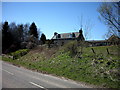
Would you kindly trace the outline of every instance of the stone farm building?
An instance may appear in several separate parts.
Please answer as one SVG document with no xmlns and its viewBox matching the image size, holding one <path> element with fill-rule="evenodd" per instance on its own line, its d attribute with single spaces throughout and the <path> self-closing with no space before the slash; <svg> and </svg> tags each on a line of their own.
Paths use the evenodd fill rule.
<svg viewBox="0 0 120 90">
<path fill-rule="evenodd" d="M 105 46 L 112 45 L 116 45 L 120 44 L 120 38 L 114 35 L 113 35 L 109 38 L 106 40 L 87 40 L 89 41 L 85 40 L 85 39 L 83 35 L 83 32 L 81 28 L 79 31 L 79 32 L 64 33 L 58 34 L 59 33 L 54 33 L 54 35 L 50 41 L 50 44 L 53 45 L 61 46 L 64 45 L 64 44 L 69 42 L 70 41 L 75 41 L 73 40 L 79 41 L 83 41 L 87 42 L 89 46 Z"/>
</svg>

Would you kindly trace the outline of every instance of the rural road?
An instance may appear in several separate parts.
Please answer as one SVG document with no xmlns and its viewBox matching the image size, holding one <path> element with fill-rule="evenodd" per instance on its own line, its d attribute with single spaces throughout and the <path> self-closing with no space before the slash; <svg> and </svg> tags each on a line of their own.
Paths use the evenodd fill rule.
<svg viewBox="0 0 120 90">
<path fill-rule="evenodd" d="M 63 78 L 56 77 L 51 75 L 44 74 L 33 71 L 31 71 L 22 67 L 18 67 L 11 64 L 7 63 L 3 61 L 2 64 L 2 69 L 1 67 L 2 73 L 2 88 L 40 88 L 44 90 L 49 90 L 49 88 L 90 88 L 86 86 L 71 80 L 67 80 Z"/>
</svg>

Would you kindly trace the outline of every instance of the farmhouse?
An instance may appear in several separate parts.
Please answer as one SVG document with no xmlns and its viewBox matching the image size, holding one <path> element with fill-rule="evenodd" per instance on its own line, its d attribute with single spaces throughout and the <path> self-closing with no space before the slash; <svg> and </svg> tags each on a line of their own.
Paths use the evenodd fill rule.
<svg viewBox="0 0 120 90">
<path fill-rule="evenodd" d="M 83 35 L 82 27 L 79 31 L 79 32 L 64 33 L 59 34 L 55 32 L 54 35 L 51 40 L 52 43 L 51 44 L 59 46 L 65 45 L 64 44 L 69 42 L 70 41 L 76 41 L 74 40 L 79 41 L 83 41 L 87 42 L 89 46 L 105 46 L 112 45 L 116 45 L 120 44 L 120 38 L 114 35 L 113 35 L 109 38 L 106 40 L 87 40 L 89 41 L 85 40 L 85 39 Z"/>
<path fill-rule="evenodd" d="M 54 35 L 52 39 L 53 43 L 53 44 L 61 46 L 64 45 L 64 44 L 69 42 L 70 41 L 76 40 L 79 41 L 84 41 L 85 39 L 82 32 L 82 29 L 80 29 L 79 32 L 66 33 L 58 34 L 57 33 L 55 34 Z"/>
</svg>

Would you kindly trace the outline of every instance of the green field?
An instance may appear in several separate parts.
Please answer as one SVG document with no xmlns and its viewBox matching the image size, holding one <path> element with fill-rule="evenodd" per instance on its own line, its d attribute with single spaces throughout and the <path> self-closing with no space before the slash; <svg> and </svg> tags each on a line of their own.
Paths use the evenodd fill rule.
<svg viewBox="0 0 120 90">
<path fill-rule="evenodd" d="M 71 48 L 72 47 L 71 45 L 73 44 L 68 44 L 61 47 L 51 48 L 50 49 L 45 46 L 39 46 L 35 48 L 30 51 L 25 55 L 19 58 L 14 60 L 3 57 L 3 60 L 6 61 L 10 62 L 17 65 L 23 66 L 29 69 L 36 70 L 41 72 L 48 73 L 59 76 L 61 76 L 74 80 L 78 81 L 83 82 L 101 87 L 116 88 L 120 88 L 120 84 L 119 86 L 120 81 L 119 76 L 120 76 L 120 72 L 118 71 L 120 66 L 119 57 L 119 52 L 118 54 L 119 48 L 118 46 L 108 46 L 90 47 L 84 47 L 81 54 L 77 52 L 75 56 Z M 78 52 L 81 50 L 81 48 L 80 46 L 76 48 L 72 48 Z M 93 48 L 95 52 L 94 54 L 91 48 Z M 107 49 L 108 47 L 108 51 L 107 53 Z"/>
</svg>

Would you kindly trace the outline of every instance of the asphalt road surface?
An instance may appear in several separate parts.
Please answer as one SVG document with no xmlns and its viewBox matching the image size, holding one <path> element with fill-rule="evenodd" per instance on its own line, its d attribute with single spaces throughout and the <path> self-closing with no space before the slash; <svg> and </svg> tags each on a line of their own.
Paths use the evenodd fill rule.
<svg viewBox="0 0 120 90">
<path fill-rule="evenodd" d="M 2 88 L 39 88 L 48 90 L 50 88 L 89 88 L 89 87 L 77 82 L 70 80 L 66 80 L 68 79 L 61 78 L 54 76 L 40 73 L 26 69 L 22 67 L 18 67 L 5 62 L 2 62 Z"/>
</svg>

